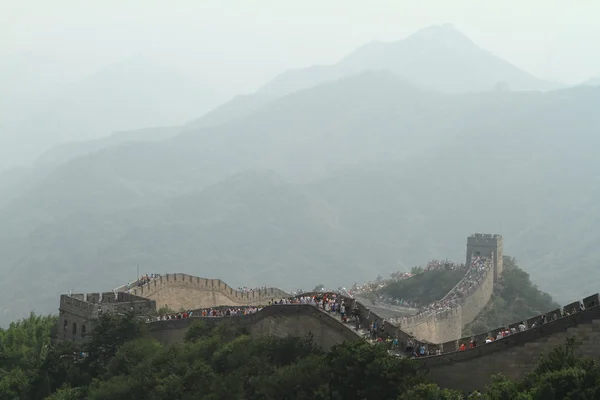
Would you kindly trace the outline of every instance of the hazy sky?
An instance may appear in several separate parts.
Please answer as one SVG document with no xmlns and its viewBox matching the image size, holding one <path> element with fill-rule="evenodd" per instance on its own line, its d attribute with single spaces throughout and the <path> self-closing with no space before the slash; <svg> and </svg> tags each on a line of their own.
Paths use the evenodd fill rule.
<svg viewBox="0 0 600 400">
<path fill-rule="evenodd" d="M 56 57 L 67 65 L 63 72 L 72 79 L 132 55 L 142 55 L 186 73 L 199 82 L 209 83 L 227 94 L 252 91 L 275 75 L 289 68 L 334 62 L 357 47 L 372 40 L 392 41 L 401 39 L 417 30 L 432 24 L 451 23 L 482 47 L 540 77 L 575 83 L 600 74 L 600 0 L 529 0 L 475 1 L 379 0 L 364 1 L 348 0 L 169 0 L 89 0 L 0 0 L 0 57 L 23 52 L 39 52 Z"/>
</svg>

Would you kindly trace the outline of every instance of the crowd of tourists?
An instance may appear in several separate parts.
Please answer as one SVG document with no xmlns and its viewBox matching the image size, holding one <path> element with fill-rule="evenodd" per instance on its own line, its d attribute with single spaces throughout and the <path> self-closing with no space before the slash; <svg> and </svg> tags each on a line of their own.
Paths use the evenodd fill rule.
<svg viewBox="0 0 600 400">
<path fill-rule="evenodd" d="M 474 291 L 484 278 L 485 274 L 491 269 L 493 262 L 492 257 L 474 256 L 472 258 L 470 267 L 465 275 L 461 280 L 449 293 L 444 299 L 447 300 L 457 300 L 469 295 Z"/>
<path fill-rule="evenodd" d="M 427 265 L 424 271 L 449 270 L 454 270 L 458 269 L 466 267 L 464 266 L 466 265 L 453 262 L 446 260 L 431 260 Z"/>
<path fill-rule="evenodd" d="M 181 311 L 181 312 L 165 314 L 156 316 L 148 316 L 146 322 L 165 321 L 170 320 L 174 320 L 190 318 L 195 313 L 192 311 Z"/>
<path fill-rule="evenodd" d="M 476 255 L 472 257 L 469 267 L 464 276 L 454 288 L 442 299 L 432 303 L 420 309 L 418 314 L 414 316 L 389 318 L 389 322 L 401 326 L 409 323 L 415 318 L 420 318 L 449 311 L 457 306 L 457 301 L 462 298 L 469 295 L 480 284 L 486 273 L 492 266 L 492 258 Z M 463 268 L 465 264 L 461 264 L 446 262 L 433 261 L 428 264 L 428 268 L 447 268 L 443 265 L 447 264 L 449 268 L 455 268 L 453 269 Z"/>
<path fill-rule="evenodd" d="M 309 304 L 330 313 L 339 314 L 342 321 L 347 323 L 346 305 L 344 300 L 338 302 L 336 293 L 325 293 L 311 296 L 295 296 L 269 301 L 267 305 Z M 147 322 L 163 321 L 188 318 L 193 316 L 200 317 L 224 317 L 248 315 L 253 314 L 263 309 L 265 306 L 241 306 L 239 307 L 217 307 L 191 311 L 184 311 L 176 313 L 170 313 L 148 318 Z"/>
<path fill-rule="evenodd" d="M 238 287 L 237 291 L 238 290 L 240 292 L 253 292 L 262 290 L 266 290 L 266 287 L 264 287 L 258 288 L 260 287 L 254 288 L 242 287 Z"/>
<path fill-rule="evenodd" d="M 151 281 L 154 279 L 158 278 L 162 275 L 158 274 L 149 274 L 151 275 L 145 274 L 138 279 L 137 283 L 136 283 L 138 287 L 150 282 Z"/>
<path fill-rule="evenodd" d="M 128 292 L 132 289 L 138 287 L 142 286 L 148 283 L 154 279 L 158 278 L 162 275 L 160 274 L 145 274 L 137 278 L 139 279 L 133 282 L 130 282 L 125 285 L 126 289 L 125 291 Z"/>
<path fill-rule="evenodd" d="M 368 295 L 375 298 L 381 303 L 389 305 L 409 307 L 417 307 L 417 304 L 409 300 L 396 298 L 392 296 L 382 294 L 378 292 L 387 285 L 391 283 L 411 278 L 417 273 L 427 272 L 441 270 L 454 270 L 464 268 L 464 264 L 457 263 L 446 260 L 430 260 L 425 267 L 415 267 L 412 272 L 398 271 L 391 274 L 389 279 L 379 279 L 374 282 L 367 282 L 361 285 L 356 283 L 348 292 L 353 296 Z"/>
</svg>

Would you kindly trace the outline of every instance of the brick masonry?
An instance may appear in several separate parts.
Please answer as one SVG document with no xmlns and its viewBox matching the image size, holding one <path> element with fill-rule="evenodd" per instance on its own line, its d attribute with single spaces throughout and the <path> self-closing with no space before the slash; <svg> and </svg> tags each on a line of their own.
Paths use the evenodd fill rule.
<svg viewBox="0 0 600 400">
<path fill-rule="evenodd" d="M 256 338 L 265 336 L 288 337 L 286 336 L 302 337 L 312 335 L 316 344 L 327 350 L 333 346 L 351 340 L 360 340 L 361 338 L 356 332 L 323 311 L 311 305 L 294 304 L 290 305 L 279 305 L 267 307 L 254 314 L 242 316 L 217 318 L 213 317 L 194 317 L 180 320 L 162 321 L 149 324 L 150 335 L 164 344 L 178 343 L 183 341 L 186 333 L 192 323 L 199 320 L 211 325 L 226 322 L 231 323 L 246 329 L 251 336 Z"/>
<path fill-rule="evenodd" d="M 583 343 L 580 349 L 581 353 L 593 357 L 600 357 L 600 306 L 596 306 L 580 312 L 517 334 L 512 335 L 489 344 L 480 345 L 475 349 L 428 357 L 418 360 L 425 367 L 429 370 L 429 378 L 442 387 L 458 389 L 464 391 L 481 390 L 491 383 L 493 374 L 501 374 L 514 379 L 522 378 L 533 370 L 543 354 L 547 354 L 554 348 L 565 343 L 567 337 L 573 337 Z"/>
<path fill-rule="evenodd" d="M 226 305 L 230 306 L 255 305 L 266 305 L 272 300 L 290 296 L 278 288 L 267 288 L 250 292 L 237 291 L 219 279 L 208 279 L 191 276 L 186 274 L 177 273 L 164 275 L 142 286 L 131 289 L 132 294 L 154 300 L 159 308 L 166 306 L 174 310 L 208 308 Z"/>
</svg>

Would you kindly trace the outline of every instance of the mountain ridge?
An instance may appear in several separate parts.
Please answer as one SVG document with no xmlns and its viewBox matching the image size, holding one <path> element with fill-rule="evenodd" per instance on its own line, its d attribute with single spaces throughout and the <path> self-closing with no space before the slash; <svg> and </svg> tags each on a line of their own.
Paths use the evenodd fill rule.
<svg viewBox="0 0 600 400">
<path fill-rule="evenodd" d="M 324 65 L 292 70 L 280 74 L 261 88 L 258 93 L 281 95 L 368 70 L 388 70 L 419 86 L 432 90 L 454 93 L 491 90 L 500 82 L 506 82 L 513 90 L 548 90 L 558 88 L 557 84 L 540 80 L 474 44 L 470 39 L 450 25 L 444 25 L 427 27 L 399 41 L 391 42 L 372 42 L 362 46 L 341 59 L 338 63 L 331 65 Z"/>
</svg>

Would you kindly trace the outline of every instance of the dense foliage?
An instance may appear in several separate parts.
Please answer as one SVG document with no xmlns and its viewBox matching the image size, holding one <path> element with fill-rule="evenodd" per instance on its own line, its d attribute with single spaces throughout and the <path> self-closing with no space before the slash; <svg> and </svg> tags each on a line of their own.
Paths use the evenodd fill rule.
<svg viewBox="0 0 600 400">
<path fill-rule="evenodd" d="M 414 276 L 407 279 L 391 281 L 379 290 L 378 294 L 391 298 L 413 302 L 422 306 L 426 305 L 441 299 L 460 281 L 465 274 L 465 268 L 458 269 L 442 269 L 427 271 L 413 269 Z"/>
<path fill-rule="evenodd" d="M 243 332 L 226 323 L 210 329 L 198 322 L 188 330 L 185 343 L 166 347 L 144 336 L 144 327 L 131 316 L 119 317 L 105 315 L 100 319 L 89 342 L 84 344 L 64 343 L 49 347 L 43 356 L 39 345 L 50 338 L 49 327 L 56 321 L 33 316 L 29 319 L 11 326 L 1 337 L 19 337 L 19 340 L 3 341 L 0 381 L 0 399 L 128 399 L 267 399 L 348 399 L 358 395 L 367 399 L 396 398 L 407 389 L 425 381 L 416 364 L 408 360 L 388 356 L 385 348 L 362 342 L 348 342 L 335 348 L 327 354 L 316 347 L 311 339 L 265 337 L 259 340 L 253 340 Z M 40 325 L 46 328 L 41 335 Z"/>
<path fill-rule="evenodd" d="M 118 317 L 106 315 L 101 318 L 90 340 L 85 344 L 66 343 L 50 345 L 51 329 L 56 322 L 56 318 L 31 315 L 28 319 L 12 324 L 6 331 L 0 330 L 0 400 L 47 399 L 51 400 L 106 399 L 116 400 L 203 399 L 319 400 L 340 399 L 457 400 L 466 398 L 464 394 L 454 390 L 442 389 L 431 383 L 415 361 L 388 355 L 384 347 L 361 342 L 349 342 L 336 346 L 327 354 L 315 346 L 311 338 L 274 338 L 252 339 L 239 329 L 226 323 L 210 328 L 198 321 L 188 331 L 183 344 L 164 346 L 145 336 L 144 326 L 131 316 Z M 595 399 L 600 395 L 600 367 L 596 361 L 578 357 L 575 343 L 570 340 L 542 358 L 534 373 L 515 383 L 499 376 L 480 398 L 489 400 L 516 399 L 524 400 Z"/>
<path fill-rule="evenodd" d="M 495 288 L 489 303 L 473 322 L 465 327 L 466 334 L 479 334 L 522 320 L 527 319 L 558 308 L 559 306 L 548 293 L 540 291 L 531 281 L 528 273 L 519 268 L 514 258 L 504 256 L 503 263 L 503 274 L 500 282 Z"/>
</svg>

